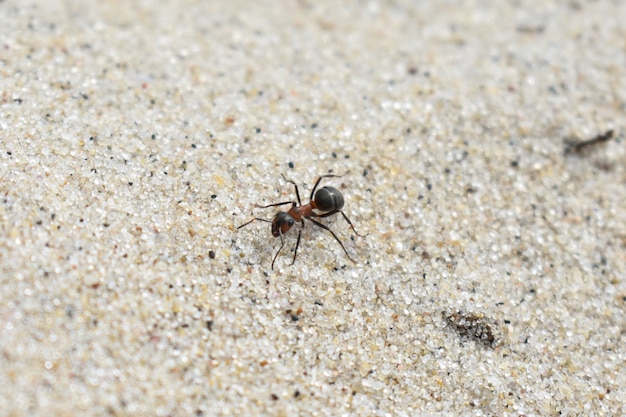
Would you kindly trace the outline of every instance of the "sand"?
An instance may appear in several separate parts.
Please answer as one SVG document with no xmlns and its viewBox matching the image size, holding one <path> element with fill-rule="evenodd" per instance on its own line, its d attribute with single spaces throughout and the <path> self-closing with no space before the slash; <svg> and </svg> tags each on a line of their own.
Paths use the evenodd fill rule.
<svg viewBox="0 0 626 417">
<path fill-rule="evenodd" d="M 159 1 L 111 2 L 0 0 L 0 415 L 303 416 L 617 416 L 626 414 L 626 153 L 624 141 L 626 117 L 626 3 L 618 1 L 570 2 L 257 2 Z M 285 207 L 258 208 L 254 206 L 295 201 L 294 180 L 305 205 L 318 176 L 331 173 L 320 185 L 338 188 L 346 201 L 343 210 L 361 236 L 356 236 L 340 213 L 319 220 L 340 238 L 353 263 L 330 233 L 306 219 L 296 259 L 291 266 L 300 224 L 284 235 L 284 248 L 270 268 L 281 242 L 261 220 L 237 230 L 254 216 L 268 220 Z M 611 132 L 611 138 L 578 149 L 569 145 Z"/>
</svg>

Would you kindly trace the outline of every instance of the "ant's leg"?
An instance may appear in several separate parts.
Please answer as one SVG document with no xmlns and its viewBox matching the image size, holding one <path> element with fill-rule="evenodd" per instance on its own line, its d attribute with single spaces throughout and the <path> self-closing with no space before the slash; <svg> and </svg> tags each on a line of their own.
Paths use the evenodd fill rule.
<svg viewBox="0 0 626 417">
<path fill-rule="evenodd" d="M 333 211 L 315 216 L 316 217 L 324 218 L 335 214 L 337 213 L 341 213 L 344 218 L 350 226 L 355 234 L 360 237 L 365 237 L 368 235 L 362 235 L 357 232 L 354 227 L 352 223 L 342 210 L 335 210 Z"/>
<path fill-rule="evenodd" d="M 237 229 L 243 228 L 244 227 L 248 225 L 253 222 L 258 220 L 259 221 L 267 222 L 271 223 L 272 221 L 273 220 L 269 220 L 260 218 L 253 218 L 253 219 L 237 227 Z"/>
<path fill-rule="evenodd" d="M 278 206 L 289 204 L 294 204 L 294 202 L 292 201 L 285 201 L 287 202 L 276 203 L 263 206 L 259 206 L 257 203 L 255 206 L 257 208 L 266 208 Z"/>
<path fill-rule="evenodd" d="M 349 219 L 345 214 L 342 210 L 339 211 L 350 226 L 355 234 L 360 237 L 365 237 L 368 235 L 362 235 L 357 232 L 354 227 L 352 223 Z"/>
<path fill-rule="evenodd" d="M 322 175 L 318 177 L 312 190 L 310 197 L 310 201 L 312 201 L 314 197 L 315 192 L 319 184 L 323 178 L 337 177 L 341 177 L 341 175 L 329 174 L 325 175 Z"/>
<path fill-rule="evenodd" d="M 272 261 L 271 267 L 272 271 L 274 266 L 275 260 L 276 260 L 284 245 L 284 242 L 282 233 L 280 233 L 281 245 L 280 247 L 276 253 Z"/>
<path fill-rule="evenodd" d="M 299 231 L 297 241 L 295 248 L 294 255 L 291 265 L 293 265 L 295 262 L 299 245 L 300 243 L 302 230 L 304 229 L 304 221 L 301 221 L 302 225 Z"/>
<path fill-rule="evenodd" d="M 297 198 L 298 202 L 298 205 L 301 205 L 301 201 L 297 184 L 292 180 L 287 179 L 284 175 L 285 174 L 281 174 L 284 180 L 294 185 Z"/>
<path fill-rule="evenodd" d="M 347 257 L 354 263 L 356 263 L 350 256 L 341 241 L 331 229 L 321 223 L 318 222 L 312 219 L 308 219 L 312 222 L 319 227 L 326 230 L 330 232 L 335 239 L 340 245 L 344 251 Z"/>
</svg>

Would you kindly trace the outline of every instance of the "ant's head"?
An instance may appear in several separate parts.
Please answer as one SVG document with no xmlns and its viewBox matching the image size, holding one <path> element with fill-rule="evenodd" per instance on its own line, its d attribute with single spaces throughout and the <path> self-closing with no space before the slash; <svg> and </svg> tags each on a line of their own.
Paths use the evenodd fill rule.
<svg viewBox="0 0 626 417">
<path fill-rule="evenodd" d="M 275 237 L 286 234 L 295 223 L 294 219 L 289 213 L 285 212 L 278 212 L 273 219 L 272 224 L 272 235 Z"/>
<path fill-rule="evenodd" d="M 341 210 L 344 205 L 344 199 L 342 193 L 337 189 L 331 186 L 324 186 L 315 193 L 314 200 L 316 204 L 316 208 L 321 211 L 328 212 L 335 210 Z"/>
</svg>

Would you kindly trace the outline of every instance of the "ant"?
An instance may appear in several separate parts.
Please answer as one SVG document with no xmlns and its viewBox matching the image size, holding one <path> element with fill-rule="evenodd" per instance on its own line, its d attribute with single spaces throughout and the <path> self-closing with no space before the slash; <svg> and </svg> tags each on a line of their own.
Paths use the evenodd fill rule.
<svg viewBox="0 0 626 417">
<path fill-rule="evenodd" d="M 331 229 L 313 218 L 324 218 L 339 213 L 341 213 L 356 235 L 361 237 L 365 237 L 357 233 L 352 223 L 341 209 L 344 207 L 344 199 L 342 193 L 337 189 L 331 186 L 325 186 L 316 191 L 317 188 L 323 178 L 340 177 L 342 176 L 330 174 L 319 176 L 310 194 L 310 203 L 302 205 L 297 184 L 293 181 L 288 179 L 281 173 L 284 180 L 294 185 L 297 201 L 288 201 L 262 206 L 255 205 L 258 208 L 266 208 L 291 204 L 291 208 L 287 212 L 282 211 L 278 212 L 272 220 L 268 220 L 260 218 L 254 218 L 248 222 L 237 227 L 238 230 L 257 220 L 272 223 L 271 229 L 273 237 L 280 237 L 281 241 L 281 245 L 273 258 L 271 267 L 273 271 L 275 261 L 284 246 L 283 235 L 287 233 L 294 225 L 297 222 L 301 223 L 293 258 L 291 265 L 295 263 L 302 232 L 305 224 L 304 219 L 310 220 L 315 225 L 330 232 L 335 239 L 340 245 L 348 258 L 354 263 L 356 263 L 350 256 L 341 241 Z M 318 210 L 325 213 L 319 214 L 313 210 Z"/>
</svg>

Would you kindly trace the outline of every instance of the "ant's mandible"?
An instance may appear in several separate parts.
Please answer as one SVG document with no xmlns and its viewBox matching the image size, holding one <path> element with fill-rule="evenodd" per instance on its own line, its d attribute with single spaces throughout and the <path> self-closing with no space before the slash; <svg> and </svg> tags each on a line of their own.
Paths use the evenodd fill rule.
<svg viewBox="0 0 626 417">
<path fill-rule="evenodd" d="M 284 180 L 294 185 L 297 201 L 289 201 L 261 206 L 255 205 L 259 208 L 266 208 L 291 204 L 291 208 L 287 212 L 282 211 L 277 213 L 272 220 L 258 218 L 254 218 L 248 222 L 237 227 L 238 230 L 257 220 L 272 223 L 271 229 L 273 237 L 280 237 L 281 241 L 281 245 L 273 258 L 271 267 L 273 271 L 275 261 L 284 246 L 284 242 L 283 235 L 287 233 L 294 225 L 297 221 L 301 224 L 298 235 L 293 258 L 291 265 L 295 263 L 302 232 L 305 224 L 304 219 L 310 220 L 315 225 L 330 232 L 335 239 L 340 245 L 348 258 L 355 263 L 348 253 L 341 241 L 331 229 L 313 218 L 322 218 L 341 213 L 344 218 L 357 236 L 365 237 L 357 233 L 352 223 L 342 210 L 344 203 L 344 199 L 342 193 L 337 189 L 331 186 L 325 186 L 317 190 L 319 184 L 323 178 L 338 177 L 342 177 L 339 175 L 328 174 L 319 176 L 311 192 L 309 204 L 302 205 L 297 184 L 293 181 L 288 179 L 282 174 Z M 318 210 L 324 213 L 318 213 L 313 210 Z"/>
</svg>

